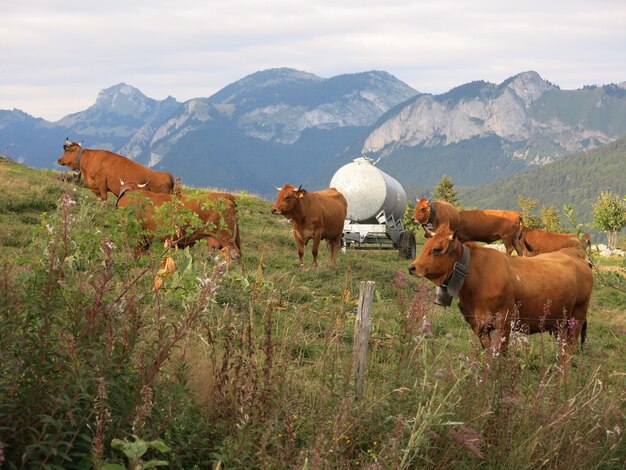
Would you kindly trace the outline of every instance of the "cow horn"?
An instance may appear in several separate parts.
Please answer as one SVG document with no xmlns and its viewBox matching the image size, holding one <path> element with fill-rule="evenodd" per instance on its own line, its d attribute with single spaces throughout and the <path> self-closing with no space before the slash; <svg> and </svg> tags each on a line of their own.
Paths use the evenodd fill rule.
<svg viewBox="0 0 626 470">
<path fill-rule="evenodd" d="M 276 186 L 273 187 L 278 191 L 282 191 L 280 190 L 282 189 Z"/>
<path fill-rule="evenodd" d="M 301 191 L 302 189 L 302 184 L 298 187 L 298 191 Z"/>
<path fill-rule="evenodd" d="M 119 179 L 121 187 L 122 185 L 123 187 L 125 183 L 124 182 L 120 177 Z"/>
<path fill-rule="evenodd" d="M 149 179 L 146 183 L 142 184 L 137 184 L 138 189 L 139 188 L 143 188 L 142 189 L 146 187 L 150 182 L 150 181 Z"/>
</svg>

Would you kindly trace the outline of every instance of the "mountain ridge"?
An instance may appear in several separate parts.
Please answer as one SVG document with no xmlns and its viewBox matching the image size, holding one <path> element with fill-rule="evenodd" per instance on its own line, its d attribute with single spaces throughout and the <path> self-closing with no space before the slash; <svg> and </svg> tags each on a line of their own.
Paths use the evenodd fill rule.
<svg viewBox="0 0 626 470">
<path fill-rule="evenodd" d="M 181 177 L 186 184 L 241 189 L 269 195 L 270 187 L 295 180 L 314 189 L 326 186 L 337 169 L 361 154 L 380 160 L 379 167 L 410 189 L 434 186 L 445 173 L 461 186 L 482 184 L 559 159 L 572 152 L 595 147 L 626 134 L 626 83 L 584 87 L 578 90 L 561 90 L 532 70 L 513 75 L 498 85 L 477 79 L 438 95 L 418 92 L 386 71 L 374 70 L 324 78 L 288 67 L 254 72 L 210 95 L 181 102 L 170 96 L 156 101 L 124 82 L 102 90 L 92 106 L 51 123 L 18 110 L 0 112 L 0 146 L 16 159 L 35 167 L 54 168 L 65 137 L 86 141 L 85 146 L 112 150 L 156 169 L 167 170 Z"/>
</svg>

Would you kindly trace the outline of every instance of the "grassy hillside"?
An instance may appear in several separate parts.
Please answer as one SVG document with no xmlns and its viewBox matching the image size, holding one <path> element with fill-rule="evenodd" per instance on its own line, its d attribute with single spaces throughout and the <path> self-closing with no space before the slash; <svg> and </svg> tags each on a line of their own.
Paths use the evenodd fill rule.
<svg viewBox="0 0 626 470">
<path fill-rule="evenodd" d="M 55 209 L 57 204 L 65 190 L 65 184 L 60 180 L 55 178 L 55 172 L 31 169 L 0 156 L 0 181 L 4 182 L 0 186 L 0 247 L 24 247 L 30 243 L 32 228 L 38 226 L 41 220 L 41 214 Z"/>
<path fill-rule="evenodd" d="M 626 136 L 616 141 L 593 150 L 574 155 L 535 169 L 522 173 L 476 188 L 460 188 L 458 192 L 460 200 L 467 206 L 500 208 L 505 209 L 519 209 L 518 196 L 537 199 L 540 206 L 553 206 L 559 210 L 566 204 L 572 205 L 575 210 L 578 221 L 582 223 L 591 223 L 593 219 L 592 206 L 602 191 L 609 191 L 621 195 L 626 194 Z"/>
<path fill-rule="evenodd" d="M 0 441 L 5 468 L 104 468 L 104 464 L 147 466 L 150 459 L 166 461 L 171 468 L 406 468 L 621 468 L 626 456 L 625 418 L 626 292 L 606 285 L 625 283 L 623 260 L 603 260 L 602 272 L 597 271 L 585 350 L 575 356 L 572 370 L 565 375 L 559 370 L 557 342 L 546 334 L 514 339 L 508 356 L 489 357 L 461 317 L 456 304 L 447 309 L 433 305 L 434 289 L 431 283 L 407 277 L 407 265 L 394 250 L 348 250 L 332 268 L 325 247 L 320 250 L 320 267 L 314 270 L 308 250 L 303 269 L 298 268 L 295 246 L 286 221 L 270 213 L 271 202 L 246 193 L 238 193 L 244 266 L 230 265 L 201 245 L 170 253 L 156 242 L 148 253 L 135 258 L 136 233 L 112 200 L 104 204 L 83 188 L 59 181 L 54 172 L 39 172 L 2 160 L 0 170 L 11 174 L 1 196 L 13 204 L 3 212 L 0 289 Z M 364 395 L 357 398 L 351 368 L 354 325 L 361 281 L 376 281 Z M 166 255 L 175 261 L 177 268 L 156 292 L 152 284 Z M 31 224 L 25 214 L 37 218 L 33 194 L 40 194 L 41 220 Z M 147 450 L 134 460 L 132 450 Z"/>
</svg>

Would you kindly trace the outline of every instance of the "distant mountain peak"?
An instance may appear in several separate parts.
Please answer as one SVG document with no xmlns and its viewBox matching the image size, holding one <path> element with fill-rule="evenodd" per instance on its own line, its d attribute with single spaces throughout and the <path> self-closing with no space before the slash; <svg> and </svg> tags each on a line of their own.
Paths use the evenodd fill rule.
<svg viewBox="0 0 626 470">
<path fill-rule="evenodd" d="M 295 80 L 300 81 L 304 80 L 309 81 L 319 81 L 324 79 L 314 74 L 292 68 L 282 67 L 284 68 L 272 68 L 256 72 L 245 77 L 238 81 L 248 81 L 252 80 L 261 83 L 267 80 L 272 81 L 276 80 L 283 81 L 288 81 Z"/>
<path fill-rule="evenodd" d="M 209 99 L 212 104 L 225 103 L 231 103 L 256 94 L 261 90 L 267 91 L 273 88 L 278 88 L 286 85 L 299 86 L 325 81 L 326 80 L 313 74 L 290 68 L 274 68 L 253 73 L 227 86 L 213 95 Z"/>
<path fill-rule="evenodd" d="M 146 96 L 137 89 L 125 83 L 120 83 L 106 89 L 101 90 L 93 107 L 94 108 L 106 109 L 110 111 L 124 115 L 135 114 L 140 114 L 146 111 L 149 107 L 149 103 L 154 101 Z"/>
<path fill-rule="evenodd" d="M 508 89 L 512 91 L 527 105 L 539 99 L 545 92 L 556 88 L 555 86 L 544 80 L 541 77 L 536 71 L 527 71 L 518 74 L 504 81 L 499 88 L 504 89 Z"/>
</svg>

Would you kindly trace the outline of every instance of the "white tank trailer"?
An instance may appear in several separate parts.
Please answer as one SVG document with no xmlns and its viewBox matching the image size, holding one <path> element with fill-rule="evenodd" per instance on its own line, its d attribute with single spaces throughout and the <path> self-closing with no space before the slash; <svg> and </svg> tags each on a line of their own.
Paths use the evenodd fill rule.
<svg viewBox="0 0 626 470">
<path fill-rule="evenodd" d="M 335 173 L 330 182 L 330 187 L 334 187 L 344 195 L 348 203 L 347 216 L 344 226 L 344 246 L 352 243 L 365 244 L 376 244 L 380 247 L 392 245 L 399 250 L 400 256 L 406 259 L 411 259 L 415 257 L 415 237 L 413 233 L 403 229 L 402 219 L 406 206 L 406 193 L 401 184 L 396 180 L 376 167 L 372 159 L 362 156 L 343 166 Z"/>
</svg>

